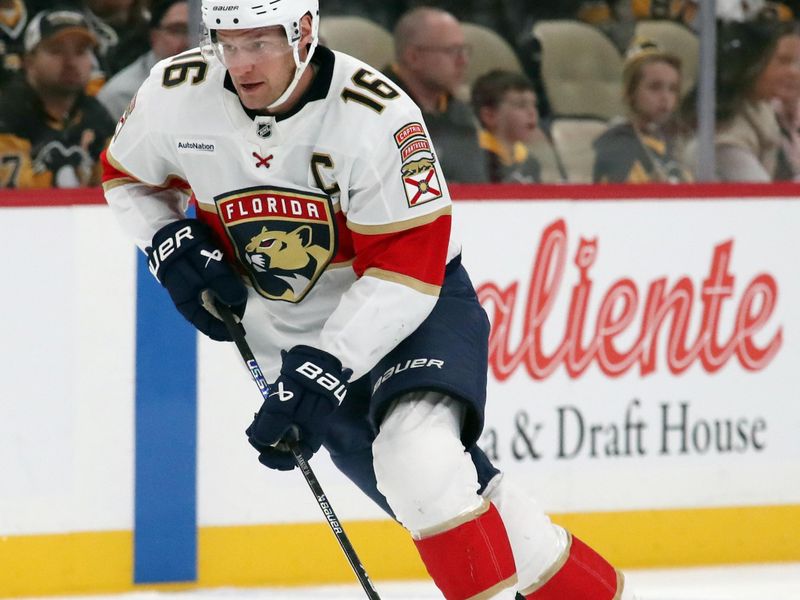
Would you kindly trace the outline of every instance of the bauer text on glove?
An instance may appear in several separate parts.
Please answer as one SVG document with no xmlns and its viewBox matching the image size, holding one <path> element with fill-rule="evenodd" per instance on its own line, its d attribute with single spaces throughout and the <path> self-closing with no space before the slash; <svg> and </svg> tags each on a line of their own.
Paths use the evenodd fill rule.
<svg viewBox="0 0 800 600">
<path fill-rule="evenodd" d="M 247 300 L 247 290 L 241 278 L 225 259 L 222 250 L 215 245 L 210 228 L 204 223 L 196 219 L 183 219 L 169 224 L 157 231 L 147 252 L 149 268 L 158 281 L 166 288 L 175 305 L 184 317 L 203 333 L 215 340 L 230 341 L 231 337 L 222 321 L 206 309 L 207 304 L 203 302 L 204 295 L 208 295 L 228 306 L 239 318 L 243 317 Z"/>
<path fill-rule="evenodd" d="M 246 433 L 250 444 L 259 451 L 259 459 L 265 466 L 281 470 L 288 470 L 294 467 L 294 459 L 289 451 L 278 446 L 296 429 L 299 438 L 298 444 L 304 457 L 308 460 L 320 447 L 327 431 L 328 417 L 345 398 L 347 391 L 347 382 L 352 372 L 348 369 L 343 369 L 339 360 L 329 353 L 307 346 L 300 345 L 282 353 L 283 359 L 280 375 L 270 388 L 270 394 L 264 402 Z"/>
</svg>

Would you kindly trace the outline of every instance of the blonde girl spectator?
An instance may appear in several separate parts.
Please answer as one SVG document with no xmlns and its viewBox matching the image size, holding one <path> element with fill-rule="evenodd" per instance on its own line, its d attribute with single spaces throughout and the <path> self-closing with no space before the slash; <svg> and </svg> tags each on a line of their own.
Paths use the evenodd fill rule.
<svg viewBox="0 0 800 600">
<path fill-rule="evenodd" d="M 661 50 L 655 43 L 640 38 L 635 40 L 627 54 L 623 70 L 623 95 L 630 114 L 627 118 L 614 124 L 593 143 L 596 155 L 592 178 L 596 182 L 625 182 L 629 183 L 660 182 L 678 183 L 691 180 L 690 172 L 675 157 L 674 130 L 674 117 L 678 106 L 681 83 L 681 63 L 678 57 Z"/>
</svg>

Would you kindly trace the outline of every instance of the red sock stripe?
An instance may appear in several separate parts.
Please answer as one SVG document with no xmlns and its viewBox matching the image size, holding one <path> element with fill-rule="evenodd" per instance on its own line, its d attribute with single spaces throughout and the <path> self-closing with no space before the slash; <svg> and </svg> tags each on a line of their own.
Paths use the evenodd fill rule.
<svg viewBox="0 0 800 600">
<path fill-rule="evenodd" d="M 600 555 L 591 548 L 573 536 L 568 558 L 564 564 L 555 574 L 536 590 L 526 595 L 526 600 L 612 600 L 617 597 L 618 578 L 616 570 Z"/>
<path fill-rule="evenodd" d="M 504 525 L 496 508 L 490 504 L 488 510 L 474 519 L 447 531 L 419 540 L 415 540 L 416 547 L 431 577 L 448 600 L 464 600 L 475 597 L 509 579 L 515 581 L 516 570 L 511 548 Z"/>
</svg>

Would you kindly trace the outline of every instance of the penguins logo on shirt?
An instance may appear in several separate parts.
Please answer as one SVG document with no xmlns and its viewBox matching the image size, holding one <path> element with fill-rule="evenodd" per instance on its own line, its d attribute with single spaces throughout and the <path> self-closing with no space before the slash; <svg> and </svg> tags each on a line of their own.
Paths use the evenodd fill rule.
<svg viewBox="0 0 800 600">
<path fill-rule="evenodd" d="M 245 267 L 256 290 L 265 298 L 296 303 L 305 297 L 335 255 L 336 245 L 334 215 L 329 197 L 318 193 L 278 188 L 248 188 L 215 197 L 218 212 L 239 261 Z"/>
</svg>

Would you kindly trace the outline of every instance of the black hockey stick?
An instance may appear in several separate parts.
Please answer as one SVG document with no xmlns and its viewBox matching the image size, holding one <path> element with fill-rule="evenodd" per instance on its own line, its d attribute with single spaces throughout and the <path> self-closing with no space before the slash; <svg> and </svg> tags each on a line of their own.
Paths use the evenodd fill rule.
<svg viewBox="0 0 800 600">
<path fill-rule="evenodd" d="M 374 600 L 381 600 L 356 553 L 331 505 L 310 466 L 300 451 L 296 438 L 285 442 L 293 456 L 296 464 L 302 473 L 350 565 L 369 599 Z M 228 330 L 264 400 L 269 396 L 269 386 L 245 338 L 245 331 L 243 326 L 237 322 L 229 308 L 216 302 L 216 308 L 223 320 Z"/>
</svg>

